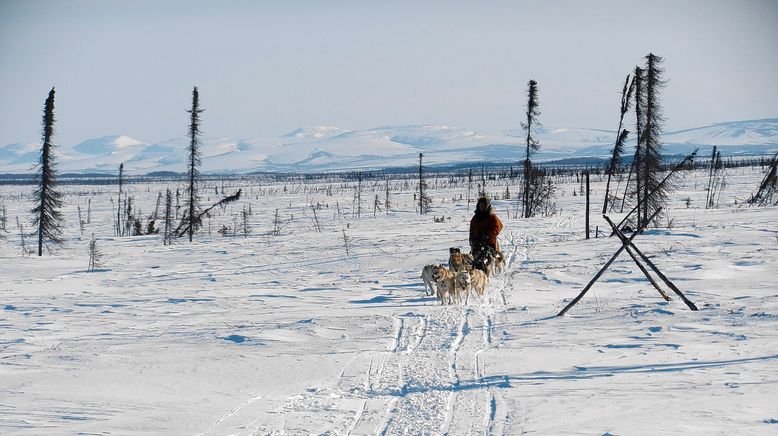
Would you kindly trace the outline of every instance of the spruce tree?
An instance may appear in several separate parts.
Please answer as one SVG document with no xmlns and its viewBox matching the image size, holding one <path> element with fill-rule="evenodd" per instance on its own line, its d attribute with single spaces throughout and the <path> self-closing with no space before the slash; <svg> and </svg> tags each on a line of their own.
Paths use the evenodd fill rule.
<svg viewBox="0 0 778 436">
<path fill-rule="evenodd" d="M 666 83 L 662 78 L 663 70 L 661 66 L 663 59 L 650 52 L 646 57 L 645 126 L 643 133 L 642 183 L 643 195 L 643 218 L 642 223 L 645 227 L 650 223 L 646 222 L 652 214 L 666 203 L 668 195 L 673 186 L 659 185 L 662 179 L 660 175 L 662 162 L 661 161 L 661 136 L 663 119 L 659 93 Z"/>
<path fill-rule="evenodd" d="M 710 165 L 709 178 L 707 189 L 705 208 L 707 209 L 713 207 L 713 199 L 715 196 L 713 192 L 713 186 L 714 172 L 716 169 L 717 146 L 714 145 L 713 148 Z"/>
<path fill-rule="evenodd" d="M 361 202 L 362 180 L 362 172 L 357 172 L 357 185 L 355 193 L 355 200 L 356 204 L 354 209 L 355 211 L 353 216 L 357 217 L 357 218 L 361 217 Z"/>
<path fill-rule="evenodd" d="M 132 229 L 134 220 L 133 207 L 133 197 L 127 196 L 125 202 L 126 209 L 125 210 L 125 218 L 123 234 L 128 236 L 132 235 Z"/>
<path fill-rule="evenodd" d="M 192 95 L 192 109 L 187 111 L 190 115 L 189 136 L 190 140 L 188 162 L 188 174 L 187 172 L 188 185 L 186 189 L 185 207 L 183 220 L 189 237 L 189 241 L 192 241 L 194 232 L 199 228 L 200 224 L 198 217 L 200 208 L 198 190 L 197 184 L 199 180 L 199 167 L 201 163 L 201 154 L 199 149 L 200 143 L 200 115 L 203 111 L 199 106 L 199 95 L 198 88 L 194 87 Z"/>
<path fill-rule="evenodd" d="M 163 245 L 167 245 L 170 243 L 172 235 L 173 206 L 172 195 L 171 191 L 168 187 L 166 190 L 165 205 L 165 213 L 164 222 Z"/>
<path fill-rule="evenodd" d="M 116 230 L 117 236 L 122 236 L 122 227 L 121 214 L 122 206 L 121 208 L 122 203 L 121 198 L 122 194 L 123 172 L 124 164 L 120 162 L 118 177 L 118 189 L 119 187 L 118 196 L 118 203 L 119 207 L 117 209 L 117 228 Z"/>
<path fill-rule="evenodd" d="M 38 247 L 38 256 L 42 256 L 44 245 L 51 244 L 57 245 L 62 244 L 61 234 L 62 230 L 63 216 L 59 209 L 64 205 L 60 193 L 56 189 L 56 164 L 53 152 L 54 145 L 52 141 L 55 120 L 54 111 L 55 89 L 51 88 L 44 105 L 41 154 L 37 167 L 38 171 L 36 177 L 37 187 L 34 191 L 34 199 L 38 205 L 31 211 L 34 215 L 34 221 L 33 225 L 37 227 Z"/>
<path fill-rule="evenodd" d="M 388 215 L 390 207 L 391 207 L 390 198 L 389 180 L 388 177 L 385 181 L 385 198 L 384 205 L 386 214 Z"/>
<path fill-rule="evenodd" d="M 4 204 L 0 210 L 0 228 L 3 232 L 7 232 L 7 212 L 6 207 Z M 0 233 L 0 237 L 2 237 L 1 235 Z"/>
<path fill-rule="evenodd" d="M 423 154 L 419 152 L 419 213 L 423 215 L 429 211 L 432 201 L 427 192 L 427 188 L 428 186 L 424 178 L 424 175 L 422 162 Z"/>
<path fill-rule="evenodd" d="M 468 185 L 467 192 L 467 206 L 468 210 L 470 209 L 471 195 L 471 193 L 473 181 L 472 169 L 469 169 L 468 172 L 468 179 L 467 177 L 468 182 L 467 187 Z"/>
<path fill-rule="evenodd" d="M 527 94 L 528 100 L 526 114 L 526 122 L 522 122 L 522 128 L 527 131 L 526 140 L 526 150 L 524 164 L 524 181 L 523 204 L 523 217 L 528 218 L 534 215 L 532 208 L 533 198 L 532 188 L 534 184 L 531 180 L 533 176 L 533 170 L 531 160 L 532 153 L 538 150 L 540 143 L 533 134 L 540 125 L 536 118 L 540 115 L 539 107 L 537 82 L 531 79 L 528 83 Z"/>
</svg>

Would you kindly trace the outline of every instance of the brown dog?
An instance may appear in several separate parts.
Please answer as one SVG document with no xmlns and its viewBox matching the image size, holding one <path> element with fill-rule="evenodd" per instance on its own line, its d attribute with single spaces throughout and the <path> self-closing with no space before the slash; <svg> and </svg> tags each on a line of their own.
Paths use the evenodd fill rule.
<svg viewBox="0 0 778 436">
<path fill-rule="evenodd" d="M 471 288 L 472 281 L 470 272 L 466 271 L 462 271 L 457 273 L 455 277 L 456 293 L 456 298 L 458 302 L 462 302 L 462 297 L 464 296 L 465 305 L 467 303 L 468 298 Z"/>
<path fill-rule="evenodd" d="M 473 268 L 473 258 L 471 254 L 462 253 L 459 248 L 451 247 L 450 250 L 449 264 L 449 269 L 453 272 L 458 272 L 467 271 Z"/>
<path fill-rule="evenodd" d="M 471 288 L 482 300 L 484 295 L 487 284 L 488 286 L 489 277 L 482 271 L 478 269 L 474 269 L 469 272 L 470 276 Z M 466 305 L 468 300 L 466 296 Z M 469 292 L 465 295 L 469 296 Z"/>
</svg>

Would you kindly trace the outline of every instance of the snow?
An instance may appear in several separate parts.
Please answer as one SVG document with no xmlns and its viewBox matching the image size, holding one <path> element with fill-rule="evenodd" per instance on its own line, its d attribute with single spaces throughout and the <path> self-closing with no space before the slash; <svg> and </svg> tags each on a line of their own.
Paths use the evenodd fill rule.
<svg viewBox="0 0 778 436">
<path fill-rule="evenodd" d="M 225 179 L 226 190 L 244 188 L 244 199 L 218 212 L 194 241 L 163 246 L 159 236 L 115 237 L 112 231 L 114 185 L 65 185 L 66 245 L 51 256 L 22 257 L 14 217 L 29 221 L 31 187 L 0 185 L 0 203 L 6 207 L 9 219 L 0 257 L 0 433 L 7 434 L 330 434 L 658 434 L 764 434 L 776 432 L 778 340 L 778 232 L 775 208 L 738 207 L 764 175 L 759 168 L 728 169 L 719 209 L 703 210 L 707 172 L 688 173 L 669 203 L 671 225 L 651 230 L 633 240 L 701 310 L 693 313 L 678 298 L 664 302 L 625 254 L 619 258 L 592 289 L 565 317 L 556 317 L 620 245 L 615 238 L 583 239 L 582 197 L 571 193 L 580 187 L 573 176 L 559 186 L 558 214 L 546 218 L 515 219 L 515 200 L 493 201 L 506 227 L 499 239 L 507 258 L 507 272 L 492 279 L 484 299 L 467 306 L 442 306 L 424 293 L 419 274 L 425 263 L 446 263 L 449 246 L 466 247 L 469 216 L 465 185 L 448 186 L 448 176 L 430 180 L 434 210 L 423 218 L 414 212 L 413 185 L 401 180 L 390 181 L 392 210 L 372 216 L 373 195 L 383 198 L 384 181 L 364 181 L 362 217 L 354 217 L 354 184 L 337 181 L 306 184 L 248 179 Z M 153 211 L 158 191 L 184 187 L 154 182 L 124 184 L 145 216 Z M 236 213 L 251 204 L 251 234 L 222 237 L 215 232 L 222 224 L 233 227 Z M 87 245 L 92 232 L 105 255 L 103 268 L 87 273 Z M 91 221 L 81 236 L 77 224 L 77 205 L 85 218 L 91 198 Z M 486 188 L 494 195 L 519 182 L 496 179 Z M 216 201 L 216 180 L 202 189 L 204 204 Z M 605 180 L 592 178 L 594 204 L 600 203 Z M 283 222 L 280 236 L 270 235 L 276 208 Z M 310 205 L 319 202 L 320 233 L 316 231 Z M 605 221 L 593 216 L 592 227 L 605 228 Z M 344 249 L 343 232 L 349 240 L 349 256 Z M 433 222 L 433 216 L 446 215 L 444 223 Z"/>
<path fill-rule="evenodd" d="M 524 157 L 522 153 L 525 134 L 521 129 L 502 131 L 475 131 L 457 126 L 423 125 L 386 126 L 362 130 L 348 130 L 332 126 L 303 127 L 276 138 L 240 138 L 208 137 L 203 139 L 203 173 L 244 173 L 256 171 L 306 172 L 412 166 L 418 163 L 418 153 L 424 153 L 427 164 L 444 165 L 466 162 L 518 163 Z M 185 156 L 189 141 L 184 136 L 155 144 L 148 144 L 127 136 L 116 135 L 87 140 L 75 146 L 62 145 L 56 148 L 62 172 L 96 172 L 117 173 L 119 163 L 125 162 L 125 174 L 143 174 L 154 171 L 181 171 L 181 156 Z M 663 134 L 663 154 L 687 154 L 698 147 L 707 148 L 716 144 L 724 156 L 741 154 L 770 155 L 778 151 L 778 118 L 728 122 Z M 543 146 L 534 158 L 541 160 L 583 157 L 609 158 L 616 138 L 615 131 L 580 128 L 549 128 L 538 129 L 537 136 Z M 0 149 L 0 171 L 11 173 L 29 173 L 38 156 L 34 145 L 11 144 Z M 635 145 L 631 136 L 627 143 Z"/>
<path fill-rule="evenodd" d="M 0 148 L 0 160 L 7 162 L 10 164 L 25 163 L 25 164 L 37 162 L 40 154 L 40 144 L 30 143 L 24 144 L 16 143 L 14 144 L 10 144 Z"/>
<path fill-rule="evenodd" d="M 133 138 L 122 135 L 116 136 L 109 136 L 87 140 L 73 147 L 76 152 L 91 155 L 101 155 L 112 154 L 122 150 L 134 147 L 142 148 L 148 145 Z"/>
<path fill-rule="evenodd" d="M 306 138 L 327 138 L 337 136 L 349 131 L 333 126 L 313 126 L 311 127 L 301 127 L 285 135 L 285 137 Z"/>
</svg>

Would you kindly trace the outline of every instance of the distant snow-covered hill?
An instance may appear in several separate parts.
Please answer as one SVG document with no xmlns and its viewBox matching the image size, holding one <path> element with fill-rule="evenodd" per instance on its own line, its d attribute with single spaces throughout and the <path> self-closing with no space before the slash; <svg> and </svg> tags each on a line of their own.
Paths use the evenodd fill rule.
<svg viewBox="0 0 778 436">
<path fill-rule="evenodd" d="M 419 153 L 424 153 L 426 165 L 436 165 L 487 162 L 519 162 L 523 157 L 523 140 L 525 133 L 520 130 L 481 132 L 461 128 L 437 125 L 408 125 L 404 126 L 387 126 L 364 130 L 349 130 L 328 126 L 300 128 L 280 137 L 239 139 L 231 138 L 206 138 L 202 146 L 203 172 L 243 173 L 253 171 L 288 171 L 297 172 L 348 169 L 371 169 L 417 165 Z M 67 172 L 115 173 L 123 161 L 127 173 L 138 174 L 160 171 L 184 172 L 188 140 L 182 137 L 155 144 L 149 144 L 125 135 L 117 135 L 85 140 L 78 145 L 57 147 L 57 153 L 60 171 Z M 697 147 L 704 149 L 717 145 L 724 155 L 774 153 L 778 148 L 778 118 L 730 122 L 666 133 L 662 136 L 665 154 L 687 153 Z M 615 131 L 580 128 L 543 128 L 537 133 L 542 147 L 535 159 L 543 160 L 594 157 L 606 157 L 610 154 L 616 135 Z M 0 147 L 0 173 L 29 173 L 37 160 L 39 144 L 17 144 Z"/>
</svg>

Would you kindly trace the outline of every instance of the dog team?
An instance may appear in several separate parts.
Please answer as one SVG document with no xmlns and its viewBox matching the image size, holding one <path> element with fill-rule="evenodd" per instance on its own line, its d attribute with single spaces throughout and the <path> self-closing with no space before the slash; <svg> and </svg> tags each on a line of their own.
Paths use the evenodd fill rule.
<svg viewBox="0 0 778 436">
<path fill-rule="evenodd" d="M 448 268 L 437 264 L 426 265 L 423 269 L 421 275 L 427 295 L 437 295 L 441 304 L 463 303 L 467 305 L 471 291 L 482 299 L 490 278 L 493 274 L 502 272 L 505 267 L 505 259 L 499 248 L 497 238 L 503 226 L 487 197 L 480 197 L 477 203 L 475 213 L 470 223 L 469 239 L 471 250 L 470 254 L 462 253 L 460 249 L 454 247 L 450 248 Z"/>
<path fill-rule="evenodd" d="M 462 253 L 459 248 L 451 248 L 448 267 L 437 264 L 426 265 L 423 269 L 421 275 L 427 295 L 436 295 L 441 304 L 468 304 L 471 291 L 482 299 L 490 278 L 493 274 L 502 272 L 504 268 L 504 258 L 501 253 L 492 250 L 484 249 L 475 255 Z"/>
</svg>

